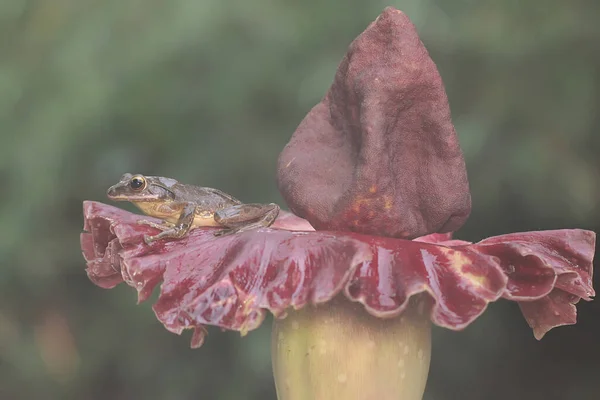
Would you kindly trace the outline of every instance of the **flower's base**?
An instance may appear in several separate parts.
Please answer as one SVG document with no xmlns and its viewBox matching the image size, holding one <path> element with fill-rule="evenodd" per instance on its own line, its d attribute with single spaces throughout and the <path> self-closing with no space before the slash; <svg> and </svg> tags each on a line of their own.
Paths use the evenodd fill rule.
<svg viewBox="0 0 600 400">
<path fill-rule="evenodd" d="M 389 319 L 376 318 L 366 313 L 362 305 L 348 301 L 345 297 L 341 296 L 325 304 L 317 307 L 308 306 L 298 311 L 291 311 L 285 319 L 275 319 L 272 336 L 272 356 L 277 395 L 280 400 L 398 400 L 422 400 L 429 368 L 431 344 L 430 333 L 430 322 L 426 305 L 423 300 L 413 300 L 401 316 Z"/>
</svg>

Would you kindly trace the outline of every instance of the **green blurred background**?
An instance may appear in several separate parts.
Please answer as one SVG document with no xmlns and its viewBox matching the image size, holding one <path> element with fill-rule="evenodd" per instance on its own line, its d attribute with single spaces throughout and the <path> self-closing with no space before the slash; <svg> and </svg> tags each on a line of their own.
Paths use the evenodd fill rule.
<svg viewBox="0 0 600 400">
<path fill-rule="evenodd" d="M 275 399 L 269 358 L 270 322 L 245 337 L 212 329 L 203 348 L 189 350 L 189 334 L 180 337 L 167 332 L 155 319 L 149 303 L 137 306 L 135 292 L 123 285 L 107 292 L 88 282 L 79 246 L 83 199 L 105 200 L 105 189 L 126 172 L 164 175 L 189 183 L 220 188 L 248 202 L 282 202 L 274 181 L 277 156 L 304 115 L 324 94 L 349 43 L 389 4 L 410 15 L 444 78 L 455 122 L 467 159 L 474 204 L 472 216 L 458 236 L 472 240 L 512 231 L 578 227 L 600 231 L 600 1 L 508 0 L 317 1 L 125 0 L 0 0 L 0 388 L 0 399 Z M 425 399 L 600 399 L 600 302 L 580 304 L 578 326 L 555 329 L 537 343 L 515 304 L 502 301 L 489 307 L 487 313 L 461 333 L 436 328 L 431 372 Z"/>
</svg>

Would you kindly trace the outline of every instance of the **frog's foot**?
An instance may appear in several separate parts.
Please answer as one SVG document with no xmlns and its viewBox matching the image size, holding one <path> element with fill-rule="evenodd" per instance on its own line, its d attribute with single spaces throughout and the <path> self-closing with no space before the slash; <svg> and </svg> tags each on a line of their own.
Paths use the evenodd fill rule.
<svg viewBox="0 0 600 400">
<path fill-rule="evenodd" d="M 187 235 L 190 229 L 189 225 L 172 225 L 172 227 L 163 227 L 162 228 L 160 224 L 156 224 L 158 229 L 162 229 L 162 232 L 156 235 L 152 236 L 147 236 L 149 235 L 144 236 L 144 240 L 148 245 L 152 242 L 157 240 L 166 238 L 171 239 L 180 239 Z"/>
<path fill-rule="evenodd" d="M 233 229 L 221 229 L 223 230 L 218 230 L 213 233 L 214 236 L 217 237 L 225 236 L 233 234 L 237 232 L 237 230 Z"/>
<path fill-rule="evenodd" d="M 137 221 L 137 224 L 146 225 L 150 226 L 159 230 L 164 231 L 171 229 L 173 229 L 174 225 L 174 224 L 164 221 L 162 223 L 158 223 L 151 221 L 143 219 Z"/>
<path fill-rule="evenodd" d="M 144 241 L 146 244 L 147 245 L 151 245 L 153 241 L 157 240 L 156 236 L 146 235 L 144 235 Z"/>
</svg>

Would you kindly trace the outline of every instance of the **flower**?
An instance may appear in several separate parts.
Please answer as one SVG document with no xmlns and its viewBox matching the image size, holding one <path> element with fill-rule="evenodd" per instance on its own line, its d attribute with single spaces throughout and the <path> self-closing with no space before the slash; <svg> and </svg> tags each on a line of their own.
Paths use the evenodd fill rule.
<svg viewBox="0 0 600 400">
<path fill-rule="evenodd" d="M 279 188 L 286 202 L 295 214 L 306 219 L 318 230 L 338 230 L 411 239 L 434 232 L 453 232 L 462 226 L 470 213 L 471 200 L 463 156 L 450 115 L 447 98 L 440 75 L 410 20 L 401 11 L 388 7 L 366 30 L 353 41 L 337 70 L 333 84 L 321 102 L 312 109 L 300 124 L 279 158 L 278 175 Z"/>
<path fill-rule="evenodd" d="M 593 298 L 592 267 L 596 234 L 587 230 L 571 229 L 505 234 L 473 243 L 450 238 L 470 214 L 471 200 L 463 157 L 452 122 L 441 78 L 409 19 L 399 11 L 388 7 L 351 45 L 325 98 L 308 113 L 279 157 L 278 188 L 294 214 L 282 211 L 273 226 L 215 238 L 212 228 L 198 228 L 182 239 L 145 243 L 144 235 L 157 233 L 155 228 L 137 223 L 137 215 L 97 202 L 84 202 L 85 231 L 80 238 L 90 280 L 107 289 L 123 282 L 137 289 L 139 301 L 145 301 L 160 283 L 160 293 L 153 309 L 165 328 L 178 334 L 187 329 L 193 329 L 192 348 L 201 346 L 206 335 L 205 324 L 245 333 L 258 327 L 268 311 L 275 316 L 272 360 L 279 399 L 421 398 L 427 376 L 430 350 L 430 322 L 454 330 L 463 329 L 483 313 L 489 303 L 501 299 L 516 301 L 538 340 L 553 327 L 576 323 L 576 302 Z"/>
</svg>

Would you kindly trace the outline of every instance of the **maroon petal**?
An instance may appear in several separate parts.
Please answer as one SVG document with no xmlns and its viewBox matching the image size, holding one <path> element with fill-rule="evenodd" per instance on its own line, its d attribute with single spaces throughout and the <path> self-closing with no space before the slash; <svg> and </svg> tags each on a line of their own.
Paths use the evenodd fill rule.
<svg viewBox="0 0 600 400">
<path fill-rule="evenodd" d="M 457 230 L 466 220 L 470 212 L 471 202 L 464 160 L 451 119 L 447 98 L 441 78 L 434 63 L 419 38 L 414 26 L 404 13 L 389 7 L 351 44 L 337 71 L 333 84 L 322 101 L 312 109 L 299 126 L 279 158 L 278 175 L 279 188 L 286 202 L 294 213 L 306 219 L 318 230 L 350 231 L 392 237 L 413 238 L 435 232 L 449 232 Z"/>
<path fill-rule="evenodd" d="M 546 296 L 538 300 L 530 302 L 519 302 L 520 308 L 529 325 L 533 330 L 535 338 L 539 340 L 551 329 L 558 326 L 576 324 L 576 309 L 575 304 L 579 301 L 580 297 L 566 292 L 559 289 L 554 289 Z"/>
<path fill-rule="evenodd" d="M 431 320 L 436 324 L 452 329 L 462 329 L 484 311 L 488 303 L 502 297 L 520 302 L 524 314 L 538 337 L 554 326 L 575 323 L 574 304 L 581 298 L 588 300 L 594 294 L 591 284 L 591 264 L 594 248 L 594 234 L 588 231 L 566 230 L 506 235 L 487 239 L 477 244 L 453 240 L 447 235 L 432 235 L 413 241 L 348 233 L 313 231 L 307 222 L 284 211 L 272 227 L 216 238 L 210 228 L 194 230 L 184 239 L 158 241 L 147 247 L 143 240 L 144 234 L 154 234 L 155 229 L 136 223 L 140 216 L 101 203 L 84 202 L 85 229 L 81 241 L 90 279 L 101 287 L 111 287 L 122 281 L 137 289 L 139 301 L 146 300 L 158 283 L 162 282 L 158 300 L 154 306 L 155 314 L 168 330 L 179 334 L 184 329 L 194 329 L 193 347 L 201 345 L 205 334 L 204 325 L 213 325 L 245 333 L 259 326 L 267 310 L 279 317 L 284 316 L 287 308 L 323 303 L 342 292 L 349 300 L 361 302 L 370 314 L 384 318 L 396 316 L 404 310 L 411 296 L 421 294 L 432 298 Z"/>
<path fill-rule="evenodd" d="M 503 297 L 518 301 L 521 309 L 536 338 L 540 339 L 552 328 L 576 323 L 576 303 L 581 299 L 588 301 L 595 295 L 592 285 L 592 261 L 594 256 L 595 236 L 593 232 L 582 230 L 557 230 L 553 231 L 518 233 L 487 239 L 479 243 L 482 247 L 482 251 L 496 256 L 501 262 L 501 266 L 509 278 L 507 289 Z M 507 243 L 499 243 L 500 238 L 506 238 Z"/>
</svg>

